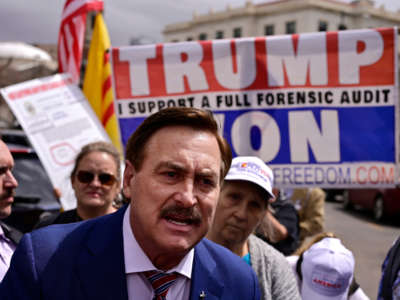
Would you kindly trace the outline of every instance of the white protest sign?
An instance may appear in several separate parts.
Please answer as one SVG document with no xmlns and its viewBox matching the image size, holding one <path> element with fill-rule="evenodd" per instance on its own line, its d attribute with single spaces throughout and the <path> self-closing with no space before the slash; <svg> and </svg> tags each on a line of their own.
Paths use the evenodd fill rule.
<svg viewBox="0 0 400 300">
<path fill-rule="evenodd" d="M 37 79 L 9 86 L 0 90 L 1 93 L 29 138 L 50 178 L 53 186 L 61 191 L 61 205 L 66 210 L 74 208 L 77 204 L 70 183 L 70 173 L 73 167 L 75 157 L 82 147 L 91 142 L 102 140 L 109 141 L 108 137 L 97 117 L 92 110 L 89 103 L 77 85 L 73 83 L 71 77 L 65 73 Z"/>
</svg>

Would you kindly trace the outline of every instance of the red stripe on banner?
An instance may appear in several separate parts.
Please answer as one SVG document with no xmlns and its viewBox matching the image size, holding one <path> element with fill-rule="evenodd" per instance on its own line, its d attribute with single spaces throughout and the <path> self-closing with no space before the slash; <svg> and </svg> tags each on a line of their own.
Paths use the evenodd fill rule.
<svg viewBox="0 0 400 300">
<path fill-rule="evenodd" d="M 237 55 L 236 46 L 233 40 L 232 40 L 230 44 L 231 51 L 231 55 L 232 63 L 233 72 L 236 73 L 238 72 L 237 59 Z"/>
<path fill-rule="evenodd" d="M 106 50 L 103 57 L 103 66 L 105 66 L 109 61 L 110 55 L 109 50 Z"/>
<path fill-rule="evenodd" d="M 114 106 L 112 101 L 108 106 L 107 109 L 103 115 L 102 122 L 103 126 L 106 127 L 106 125 L 114 113 Z"/>
<path fill-rule="evenodd" d="M 110 90 L 111 86 L 111 76 L 108 76 L 106 80 L 104 82 L 102 88 L 102 101 L 104 104 L 104 99 L 107 92 Z"/>
<path fill-rule="evenodd" d="M 190 43 L 197 43 L 196 52 L 191 47 L 183 50 L 181 44 L 168 44 L 146 45 L 147 53 L 140 52 L 141 62 L 147 72 L 137 69 L 133 59 L 142 49 L 124 47 L 112 49 L 112 63 L 113 89 L 116 101 L 132 99 L 149 98 L 165 98 L 193 94 L 251 91 L 269 89 L 267 90 L 293 89 L 295 94 L 301 88 L 328 88 L 371 87 L 394 85 L 396 76 L 396 41 L 395 28 L 379 28 L 373 29 L 353 30 L 312 34 L 308 33 L 292 35 L 259 37 L 255 39 L 235 39 L 237 53 L 241 42 L 256 50 L 254 61 L 244 68 L 243 75 L 250 70 L 255 78 L 244 87 L 239 82 L 227 87 L 215 74 L 222 76 L 223 68 L 217 69 L 215 62 L 222 54 L 233 67 L 231 76 L 236 75 L 237 68 L 234 47 L 230 49 L 227 47 L 231 41 L 195 41 Z M 165 69 L 171 71 L 176 64 L 178 69 L 182 67 L 189 68 L 178 74 L 179 78 L 173 82 L 184 82 L 184 88 L 171 83 L 168 90 Z M 185 58 L 188 54 L 201 56 L 202 60 L 192 67 L 184 66 L 184 61 L 176 62 L 170 58 L 179 55 Z M 136 77 L 136 82 L 147 82 L 146 90 L 133 85 L 131 79 L 134 73 Z M 201 85 L 194 84 L 199 78 L 196 74 L 201 74 L 205 84 Z M 168 52 L 171 56 L 165 55 L 164 47 L 168 47 Z M 364 44 L 361 48 L 355 48 L 360 41 Z M 120 50 L 124 51 L 124 59 L 120 58 Z M 376 101 L 387 101 L 382 99 L 376 97 Z M 312 103 L 322 103 L 320 99 Z M 192 82 L 189 88 L 187 82 Z"/>
<path fill-rule="evenodd" d="M 102 88 L 102 102 L 104 103 L 105 98 L 104 100 L 106 94 L 111 87 L 111 76 L 109 75 L 104 82 Z M 109 60 L 110 54 L 108 50 L 106 50 L 103 56 L 103 69 L 104 71 L 104 67 L 109 63 Z"/>
</svg>

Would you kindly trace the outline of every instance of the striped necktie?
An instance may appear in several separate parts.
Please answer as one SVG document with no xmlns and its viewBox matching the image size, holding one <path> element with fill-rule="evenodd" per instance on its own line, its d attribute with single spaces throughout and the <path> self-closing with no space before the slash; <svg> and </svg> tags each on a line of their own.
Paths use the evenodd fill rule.
<svg viewBox="0 0 400 300">
<path fill-rule="evenodd" d="M 145 271 L 147 272 L 143 272 L 144 276 L 148 279 L 154 290 L 154 295 L 153 300 L 166 300 L 166 296 L 170 287 L 171 287 L 177 278 L 177 274 L 175 273 L 166 273 L 158 271 Z"/>
</svg>

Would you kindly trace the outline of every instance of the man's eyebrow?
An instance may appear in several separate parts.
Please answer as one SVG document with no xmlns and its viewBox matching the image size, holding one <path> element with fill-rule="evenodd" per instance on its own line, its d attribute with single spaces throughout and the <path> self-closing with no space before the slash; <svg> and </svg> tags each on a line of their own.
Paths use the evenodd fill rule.
<svg viewBox="0 0 400 300">
<path fill-rule="evenodd" d="M 156 169 L 158 170 L 163 168 L 167 168 L 172 169 L 179 172 L 186 173 L 188 172 L 184 165 L 181 165 L 181 164 L 169 161 L 165 161 L 167 162 L 161 162 L 161 163 L 157 165 Z M 197 172 L 196 171 L 196 176 L 205 177 L 212 177 L 218 179 L 218 174 L 220 173 L 216 172 L 210 168 L 206 168 Z"/>
<path fill-rule="evenodd" d="M 218 174 L 220 173 L 213 171 L 215 170 L 210 169 L 206 169 L 201 171 L 196 174 L 197 176 L 205 178 L 205 177 L 210 178 L 214 178 L 212 179 L 218 180 Z"/>
<path fill-rule="evenodd" d="M 162 162 L 157 165 L 156 168 L 158 170 L 163 168 L 167 168 L 172 169 L 178 171 L 184 172 L 185 170 L 184 166 L 173 162 L 167 161 L 166 162 Z"/>
</svg>

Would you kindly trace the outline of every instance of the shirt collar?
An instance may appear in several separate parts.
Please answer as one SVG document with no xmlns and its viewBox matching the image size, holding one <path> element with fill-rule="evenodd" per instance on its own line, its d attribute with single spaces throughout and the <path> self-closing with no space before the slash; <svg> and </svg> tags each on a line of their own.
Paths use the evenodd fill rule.
<svg viewBox="0 0 400 300">
<path fill-rule="evenodd" d="M 5 232 L 2 227 L 1 225 L 0 227 L 0 241 L 2 241 L 2 240 L 6 242 L 7 243 L 11 243 L 11 240 L 7 237 Z"/>
<path fill-rule="evenodd" d="M 126 274 L 130 273 L 145 272 L 143 271 L 155 270 L 157 269 L 152 263 L 140 246 L 137 241 L 132 231 L 130 223 L 130 206 L 129 204 L 124 214 L 123 225 L 123 243 L 124 247 L 125 269 Z M 194 254 L 194 248 L 187 253 L 177 266 L 167 271 L 168 273 L 172 272 L 176 272 L 190 279 L 191 277 L 193 264 Z"/>
</svg>

